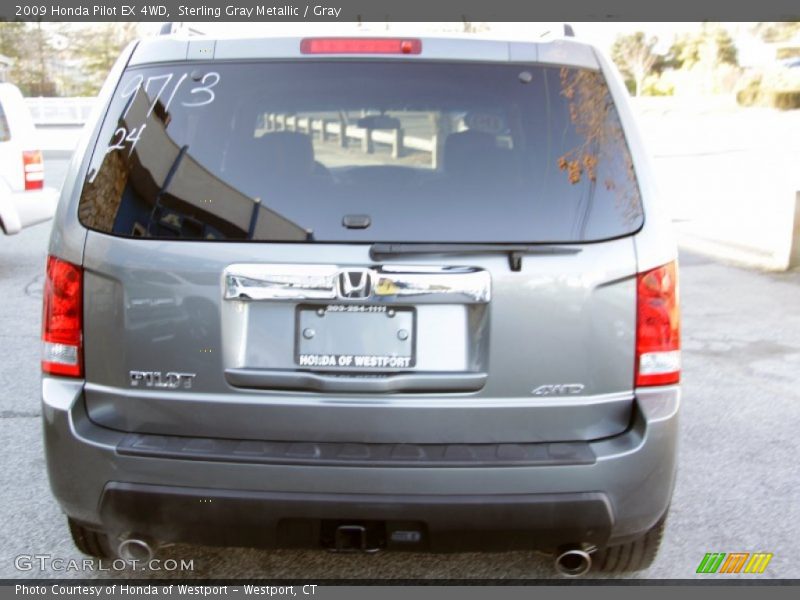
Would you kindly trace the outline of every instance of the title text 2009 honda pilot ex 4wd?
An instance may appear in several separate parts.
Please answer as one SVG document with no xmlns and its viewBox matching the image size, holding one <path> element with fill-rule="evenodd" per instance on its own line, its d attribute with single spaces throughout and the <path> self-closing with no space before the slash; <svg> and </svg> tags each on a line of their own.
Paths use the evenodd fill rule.
<svg viewBox="0 0 800 600">
<path fill-rule="evenodd" d="M 614 69 L 593 47 L 565 39 L 539 43 L 446 39 L 329 38 L 217 39 L 162 37 L 129 46 L 103 88 L 95 126 L 88 126 L 66 181 L 49 249 L 43 321 L 43 400 L 49 479 L 79 548 L 89 554 L 148 555 L 160 541 L 232 546 L 431 551 L 537 549 L 554 552 L 562 574 L 645 568 L 657 552 L 674 483 L 680 370 L 676 251 L 629 108 Z"/>
</svg>

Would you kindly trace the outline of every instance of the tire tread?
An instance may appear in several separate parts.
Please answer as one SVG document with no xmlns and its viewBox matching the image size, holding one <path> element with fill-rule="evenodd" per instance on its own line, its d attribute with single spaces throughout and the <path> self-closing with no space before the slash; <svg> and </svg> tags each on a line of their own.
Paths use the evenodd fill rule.
<svg viewBox="0 0 800 600">
<path fill-rule="evenodd" d="M 606 573 L 620 573 L 644 570 L 651 566 L 655 559 L 662 541 L 666 520 L 666 513 L 654 526 L 641 537 L 630 542 L 598 550 L 593 558 L 596 571 Z"/>
<path fill-rule="evenodd" d="M 68 524 L 70 533 L 74 544 L 78 550 L 87 555 L 99 558 L 112 558 L 111 554 L 109 550 L 109 542 L 108 537 L 105 533 L 89 529 L 83 526 L 73 519 L 68 517 Z"/>
</svg>

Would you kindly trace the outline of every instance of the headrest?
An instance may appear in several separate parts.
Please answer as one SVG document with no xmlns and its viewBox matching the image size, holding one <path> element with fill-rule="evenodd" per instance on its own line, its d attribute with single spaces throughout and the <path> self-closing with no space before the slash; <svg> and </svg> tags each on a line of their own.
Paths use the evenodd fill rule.
<svg viewBox="0 0 800 600">
<path fill-rule="evenodd" d="M 255 139 L 251 150 L 256 154 L 257 164 L 267 172 L 274 175 L 293 176 L 307 175 L 313 172 L 314 166 L 314 153 L 311 137 L 302 133 L 287 131 L 280 131 L 267 134 Z"/>
<path fill-rule="evenodd" d="M 451 134 L 446 138 L 444 146 L 444 169 L 448 172 L 461 172 L 470 171 L 487 159 L 489 154 L 495 154 L 498 149 L 495 136 L 484 132 L 469 130 Z"/>
</svg>

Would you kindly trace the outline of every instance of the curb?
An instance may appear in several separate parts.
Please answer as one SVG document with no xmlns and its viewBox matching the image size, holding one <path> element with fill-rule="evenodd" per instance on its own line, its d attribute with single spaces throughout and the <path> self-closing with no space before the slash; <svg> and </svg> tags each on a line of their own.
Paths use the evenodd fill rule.
<svg viewBox="0 0 800 600">
<path fill-rule="evenodd" d="M 774 252 L 725 240 L 712 239 L 695 234 L 676 231 L 677 242 L 680 249 L 712 257 L 723 262 L 745 267 L 771 271 L 785 271 L 790 267 L 785 258 L 776 257 Z"/>
</svg>

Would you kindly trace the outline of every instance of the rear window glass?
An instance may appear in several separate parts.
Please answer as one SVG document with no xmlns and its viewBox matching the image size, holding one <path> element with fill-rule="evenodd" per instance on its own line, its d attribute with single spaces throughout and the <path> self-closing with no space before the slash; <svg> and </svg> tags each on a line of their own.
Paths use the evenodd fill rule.
<svg viewBox="0 0 800 600">
<path fill-rule="evenodd" d="M 1 102 L 0 104 L 0 142 L 5 142 L 11 139 L 10 131 L 3 107 Z"/>
<path fill-rule="evenodd" d="M 85 226 L 115 235 L 179 239 L 346 242 L 572 242 L 600 240 L 632 233 L 641 226 L 643 215 L 632 162 L 614 105 L 601 74 L 590 70 L 535 65 L 331 60 L 321 61 L 222 63 L 137 68 L 126 72 L 113 97 L 95 149 L 80 200 L 80 219 Z"/>
</svg>

